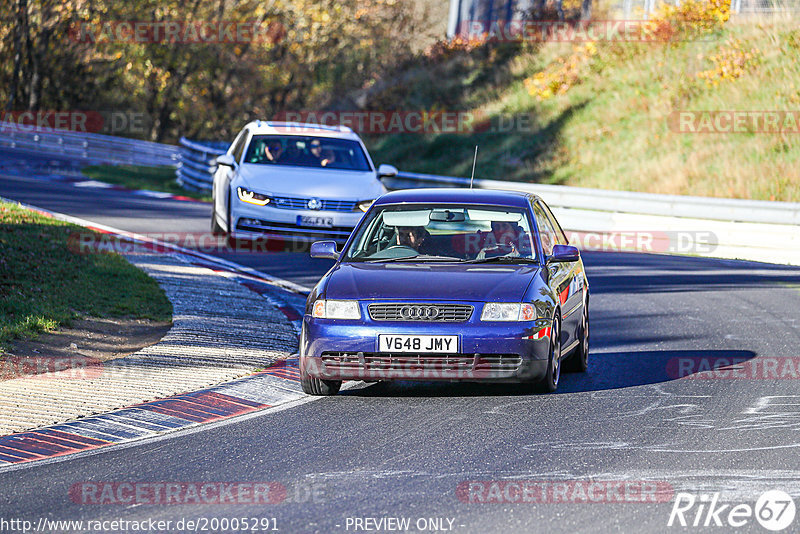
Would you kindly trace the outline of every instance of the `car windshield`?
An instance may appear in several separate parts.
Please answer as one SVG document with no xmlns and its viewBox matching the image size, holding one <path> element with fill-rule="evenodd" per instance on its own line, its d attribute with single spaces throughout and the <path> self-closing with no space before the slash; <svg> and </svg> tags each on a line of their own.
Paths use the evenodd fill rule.
<svg viewBox="0 0 800 534">
<path fill-rule="evenodd" d="M 371 171 L 370 165 L 360 144 L 353 140 L 297 135 L 256 135 L 251 139 L 244 161 L 246 163 L 292 166 L 312 167 L 360 171 Z"/>
<path fill-rule="evenodd" d="M 532 233 L 528 214 L 525 210 L 486 205 L 453 206 L 449 205 L 417 205 L 390 205 L 373 209 L 366 220 L 359 227 L 350 246 L 343 255 L 343 261 L 366 262 L 412 261 L 419 262 L 451 261 L 462 262 L 496 262 L 523 263 L 536 261 L 536 254 L 532 242 Z"/>
</svg>

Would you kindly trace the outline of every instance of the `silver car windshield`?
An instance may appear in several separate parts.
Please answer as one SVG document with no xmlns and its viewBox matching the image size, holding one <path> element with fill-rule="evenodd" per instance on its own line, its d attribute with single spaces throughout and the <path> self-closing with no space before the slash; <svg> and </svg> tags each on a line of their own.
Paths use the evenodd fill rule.
<svg viewBox="0 0 800 534">
<path fill-rule="evenodd" d="M 309 136 L 291 135 L 255 135 L 250 143 L 243 163 L 271 165 L 313 167 L 344 170 L 365 171 L 371 171 L 370 166 L 360 144 L 352 140 Z"/>
<path fill-rule="evenodd" d="M 486 205 L 455 206 L 441 205 L 417 205 L 389 206 L 373 209 L 368 218 L 359 228 L 349 248 L 343 256 L 343 261 L 371 261 L 375 262 L 394 261 L 465 261 L 529 262 L 536 261 L 536 252 L 533 246 L 531 226 L 528 214 L 525 210 Z"/>
</svg>

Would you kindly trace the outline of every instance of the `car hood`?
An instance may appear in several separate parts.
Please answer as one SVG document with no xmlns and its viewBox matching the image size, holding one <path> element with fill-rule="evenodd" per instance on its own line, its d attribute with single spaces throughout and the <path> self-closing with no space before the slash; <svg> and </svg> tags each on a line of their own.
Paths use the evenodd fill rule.
<svg viewBox="0 0 800 534">
<path fill-rule="evenodd" d="M 239 171 L 242 185 L 249 189 L 274 196 L 300 197 L 357 201 L 361 200 L 374 199 L 383 194 L 386 190 L 382 183 L 377 179 L 375 171 L 343 171 L 343 170 L 256 164 L 241 164 Z"/>
<path fill-rule="evenodd" d="M 527 288 L 539 269 L 536 265 L 517 266 L 511 265 L 494 266 L 476 265 L 387 263 L 383 264 L 350 263 L 338 265 L 328 276 L 324 298 L 364 300 L 377 299 L 441 300 L 519 302 L 523 299 Z"/>
</svg>

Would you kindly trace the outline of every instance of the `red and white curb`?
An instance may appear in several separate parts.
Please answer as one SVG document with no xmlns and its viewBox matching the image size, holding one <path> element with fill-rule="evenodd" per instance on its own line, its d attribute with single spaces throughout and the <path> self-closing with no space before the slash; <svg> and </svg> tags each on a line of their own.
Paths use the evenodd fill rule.
<svg viewBox="0 0 800 534">
<path fill-rule="evenodd" d="M 221 385 L 132 406 L 104 414 L 81 419 L 40 429 L 0 437 L 0 468 L 48 459 L 156 436 L 208 423 L 215 422 L 274 407 L 305 397 L 299 386 L 299 373 L 296 357 L 277 362 L 262 372 Z"/>
</svg>

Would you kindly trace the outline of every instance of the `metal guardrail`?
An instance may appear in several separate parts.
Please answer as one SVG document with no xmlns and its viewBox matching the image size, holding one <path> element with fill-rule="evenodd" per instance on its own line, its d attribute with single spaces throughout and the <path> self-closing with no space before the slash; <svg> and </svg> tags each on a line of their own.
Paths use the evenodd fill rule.
<svg viewBox="0 0 800 534">
<path fill-rule="evenodd" d="M 542 196 L 549 205 L 573 209 L 639 214 L 736 222 L 749 222 L 777 224 L 800 225 L 800 203 L 761 201 L 644 193 L 584 188 L 556 185 L 474 179 L 475 188 L 525 191 Z M 397 189 L 406 187 L 417 188 L 425 186 L 432 187 L 469 187 L 469 178 L 462 178 L 414 173 L 400 173 L 398 177 L 384 181 L 389 188 Z"/>
<path fill-rule="evenodd" d="M 178 147 L 159 143 L 99 134 L 11 124 L 7 123 L 0 123 L 0 147 L 29 153 L 58 155 L 91 163 L 125 164 L 146 166 L 177 165 L 179 161 Z"/>
<path fill-rule="evenodd" d="M 179 140 L 180 148 L 180 162 L 176 171 L 176 180 L 182 187 L 199 191 L 211 191 L 213 178 L 217 168 L 216 157 L 226 152 L 229 145 L 223 142 L 205 141 L 192 141 L 183 137 Z"/>
</svg>

